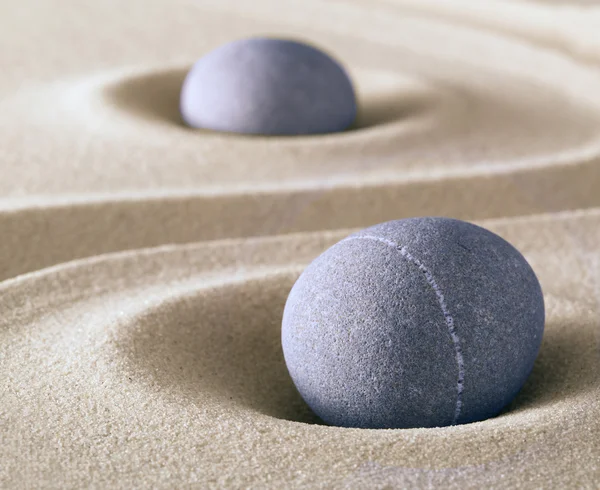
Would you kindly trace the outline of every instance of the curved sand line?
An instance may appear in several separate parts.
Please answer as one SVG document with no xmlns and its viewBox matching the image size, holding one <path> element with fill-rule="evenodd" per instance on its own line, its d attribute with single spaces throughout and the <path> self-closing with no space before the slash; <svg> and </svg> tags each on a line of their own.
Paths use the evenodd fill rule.
<svg viewBox="0 0 600 490">
<path fill-rule="evenodd" d="M 0 212 L 0 229 L 4 233 L 0 244 L 0 255 L 11 259 L 0 263 L 0 280 L 20 274 L 78 258 L 116 251 L 157 246 L 172 243 L 190 243 L 199 241 L 365 227 L 380 222 L 414 216 L 437 215 L 472 220 L 519 216 L 585 208 L 600 207 L 600 194 L 597 187 L 600 180 L 600 166 L 597 160 L 580 164 L 551 168 L 541 173 L 535 170 L 490 177 L 448 179 L 428 182 L 403 184 L 386 183 L 292 192 L 227 194 L 220 196 L 173 196 L 145 199 L 130 196 L 126 199 L 85 202 L 90 198 L 58 204 L 37 204 Z"/>
<path fill-rule="evenodd" d="M 600 236 L 598 215 L 572 219 L 500 225 L 492 228 L 521 248 L 539 273 L 548 305 L 548 325 L 540 355 L 531 378 L 508 412 L 484 422 L 444 428 L 382 431 L 352 430 L 316 425 L 287 376 L 279 346 L 279 322 L 288 291 L 304 264 L 338 238 L 315 234 L 213 243 L 123 253 L 83 260 L 9 280 L 0 285 L 0 308 L 13 314 L 1 320 L 2 377 L 8 381 L 1 414 L 3 427 L 11 427 L 33 452 L 24 457 L 42 458 L 60 438 L 68 437 L 72 444 L 63 447 L 60 459 L 69 461 L 71 485 L 103 484 L 125 486 L 130 462 L 125 454 L 144 453 L 146 484 L 160 484 L 163 459 L 169 457 L 181 477 L 195 470 L 221 484 L 240 485 L 266 483 L 261 467 L 274 465 L 283 453 L 278 440 L 298 441 L 283 452 L 290 472 L 279 473 L 270 484 L 332 482 L 329 465 L 336 464 L 336 478 L 353 480 L 379 466 L 378 477 L 410 478 L 414 472 L 407 465 L 440 479 L 439 469 L 448 466 L 493 466 L 507 459 L 517 468 L 530 468 L 522 458 L 543 450 L 551 464 L 547 478 L 579 474 L 561 451 L 574 445 L 592 455 L 597 450 L 595 438 L 579 437 L 576 426 L 597 427 L 600 414 L 597 341 L 599 303 L 564 299 L 563 288 L 583 298 L 593 292 L 593 283 L 574 277 L 580 267 L 600 278 L 600 264 L 578 263 Z M 39 477 L 12 449 L 12 437 L 0 450 L 3 461 L 10 461 L 7 484 Z M 224 473 L 226 466 L 238 460 L 237 451 L 247 451 L 252 446 L 256 465 Z M 99 463 L 107 451 L 111 456 L 111 474 L 79 471 L 85 461 Z M 465 484 L 474 472 L 459 469 L 445 471 L 442 481 Z M 64 483 L 61 471 L 45 477 L 52 486 Z M 44 303 L 30 300 L 51 288 L 55 294 Z M 331 452 L 331 447 L 362 447 L 361 451 Z M 168 445 L 145 446 L 147 439 L 170 441 Z M 555 236 L 553 250 L 546 250 L 546 234 Z M 506 475 L 507 484 L 523 474 Z M 26 379 L 10 373 L 30 373 Z"/>
<path fill-rule="evenodd" d="M 262 0 L 245 5 L 236 0 L 175 2 L 133 0 L 125 5 L 110 0 L 58 8 L 50 2 L 12 3 L 0 8 L 0 51 L 0 482 L 1 488 L 166 487 L 374 488 L 397 487 L 487 488 L 594 487 L 599 480 L 600 382 L 600 258 L 600 121 L 598 7 L 554 6 L 508 2 L 381 0 L 375 4 L 349 0 L 330 2 Z M 532 264 L 544 288 L 548 319 L 542 347 L 531 377 L 515 401 L 500 416 L 478 423 L 446 428 L 376 431 L 321 426 L 298 396 L 285 369 L 279 343 L 281 311 L 292 282 L 311 259 L 354 229 L 390 219 L 427 214 L 478 220 L 516 245 Z M 181 125 L 174 106 L 183 72 L 201 54 L 233 38 L 266 33 L 306 39 L 329 50 L 346 64 L 357 84 L 361 114 L 352 132 L 308 138 L 250 138 L 189 130 Z"/>
</svg>

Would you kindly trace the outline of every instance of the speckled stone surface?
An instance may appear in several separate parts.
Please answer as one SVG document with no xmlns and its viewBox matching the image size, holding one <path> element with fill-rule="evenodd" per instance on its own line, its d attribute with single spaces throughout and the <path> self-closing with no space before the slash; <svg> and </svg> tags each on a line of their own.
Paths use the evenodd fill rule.
<svg viewBox="0 0 600 490">
<path fill-rule="evenodd" d="M 342 131 L 351 125 L 355 118 L 357 110 L 354 90 L 351 81 L 342 67 L 328 55 L 316 48 L 303 43 L 287 40 L 264 38 L 253 38 L 231 42 L 212 51 L 199 60 L 191 69 L 181 89 L 180 108 L 183 119 L 189 126 L 227 132 L 272 135 L 293 135 L 326 133 Z"/>
<path fill-rule="evenodd" d="M 531 267 L 515 248 L 497 235 L 473 224 L 446 218 L 414 218 L 380 224 L 357 233 L 335 244 L 307 267 L 292 289 L 285 307 L 282 330 L 282 344 L 288 369 L 300 393 L 316 414 L 329 424 L 349 427 L 382 428 L 433 427 L 478 421 L 494 416 L 508 404 L 520 389 L 531 371 L 541 343 L 544 326 L 544 303 L 540 285 Z"/>
</svg>

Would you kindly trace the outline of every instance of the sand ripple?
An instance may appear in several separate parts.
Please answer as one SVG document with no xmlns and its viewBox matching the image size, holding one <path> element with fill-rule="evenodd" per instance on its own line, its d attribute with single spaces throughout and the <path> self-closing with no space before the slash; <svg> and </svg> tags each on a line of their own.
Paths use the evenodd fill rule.
<svg viewBox="0 0 600 490">
<path fill-rule="evenodd" d="M 30 449 L 27 455 L 1 454 L 9 462 L 8 473 L 18 477 L 26 458 L 52 458 L 56 465 L 66 457 L 72 464 L 71 484 L 85 485 L 95 479 L 124 487 L 129 481 L 118 477 L 134 453 L 145 457 L 145 478 L 159 483 L 165 458 L 181 478 L 208 478 L 219 484 L 283 484 L 289 477 L 298 484 L 331 483 L 343 473 L 349 486 L 358 477 L 404 482 L 428 480 L 463 484 L 476 474 L 488 475 L 489 468 L 519 468 L 513 478 L 534 470 L 527 460 L 534 453 L 553 461 L 555 476 L 570 470 L 556 449 L 574 445 L 579 450 L 594 451 L 595 443 L 587 434 L 599 429 L 598 293 L 600 262 L 581 262 L 593 253 L 599 238 L 600 213 L 586 213 L 551 219 L 539 218 L 490 226 L 517 244 L 538 269 L 548 304 L 547 332 L 533 375 L 512 406 L 501 416 L 479 423 L 449 428 L 380 431 L 336 428 L 319 425 L 297 394 L 287 374 L 280 349 L 280 319 L 287 293 L 305 263 L 344 234 L 313 234 L 179 246 L 110 255 L 74 262 L 6 281 L 0 289 L 0 309 L 11 313 L 0 324 L 0 353 L 6 388 L 2 417 L 3 426 L 21 427 L 21 442 Z M 83 463 L 98 466 L 109 457 L 113 475 L 78 473 Z M 555 250 L 545 250 L 545 237 L 554 236 Z M 48 481 L 59 486 L 63 474 L 47 475 Z M 265 464 L 276 472 L 266 481 Z M 441 470 L 436 460 L 457 468 Z M 328 474 L 330 465 L 336 465 L 338 477 Z M 59 443 L 60 454 L 52 450 Z"/>
<path fill-rule="evenodd" d="M 516 487 L 593 487 L 600 477 L 600 342 L 600 46 L 597 40 L 599 8 L 458 0 L 450 7 L 440 0 L 316 1 L 290 2 L 284 12 L 276 0 L 241 3 L 234 0 L 162 3 L 133 0 L 125 7 L 114 0 L 58 10 L 48 2 L 1 11 L 0 44 L 15 47 L 0 53 L 0 286 L 0 478 L 1 487 L 181 487 L 196 483 L 217 487 Z M 483 422 L 448 428 L 379 431 L 335 428 L 320 424 L 297 394 L 285 368 L 279 342 L 281 312 L 290 287 L 307 262 L 355 228 L 414 215 L 442 215 L 481 221 L 522 249 L 541 279 L 548 310 L 547 330 L 533 374 L 515 401 L 502 415 Z M 265 31 L 312 40 L 343 59 L 357 83 L 361 111 L 353 129 L 341 134 L 291 138 L 242 137 L 190 130 L 182 126 L 176 108 L 179 86 L 187 69 L 200 53 L 231 39 Z"/>
</svg>

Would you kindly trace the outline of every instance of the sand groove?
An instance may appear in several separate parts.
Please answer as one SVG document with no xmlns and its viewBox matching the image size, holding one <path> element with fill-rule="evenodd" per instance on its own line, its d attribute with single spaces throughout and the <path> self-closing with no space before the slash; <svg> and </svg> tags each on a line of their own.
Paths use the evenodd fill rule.
<svg viewBox="0 0 600 490">
<path fill-rule="evenodd" d="M 325 2 L 264 0 L 242 4 L 236 0 L 71 2 L 62 10 L 48 0 L 0 5 L 0 46 L 0 93 L 0 488 L 167 487 L 375 488 L 398 487 L 488 488 L 593 487 L 600 479 L 600 257 L 600 46 L 596 35 L 600 7 L 491 1 L 394 0 Z M 279 343 L 279 324 L 286 296 L 295 278 L 310 260 L 355 229 L 388 220 L 420 215 L 441 215 L 479 221 L 515 244 L 531 262 L 544 288 L 549 318 L 540 355 L 525 388 L 501 416 L 483 422 L 439 429 L 386 431 L 343 429 L 320 425 L 298 396 L 285 369 Z M 342 59 L 358 84 L 360 115 L 353 129 L 342 134 L 294 138 L 250 138 L 190 130 L 182 126 L 175 105 L 184 70 L 202 53 L 226 41 L 257 33 L 274 33 L 313 40 Z"/>
</svg>

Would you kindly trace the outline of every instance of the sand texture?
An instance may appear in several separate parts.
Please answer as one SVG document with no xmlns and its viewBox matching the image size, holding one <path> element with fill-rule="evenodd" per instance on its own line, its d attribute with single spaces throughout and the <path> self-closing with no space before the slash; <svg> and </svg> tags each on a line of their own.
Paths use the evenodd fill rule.
<svg viewBox="0 0 600 490">
<path fill-rule="evenodd" d="M 257 0 L 93 1 L 7 0 L 0 4 L 0 488 L 597 488 L 600 476 L 600 7 L 591 2 L 442 0 L 302 1 Z M 502 415 L 482 422 L 445 428 L 397 430 L 345 429 L 320 425 L 297 394 L 284 364 L 280 336 L 282 310 L 293 281 L 315 256 L 354 230 L 388 220 L 428 214 L 472 220 L 507 238 L 528 258 L 542 283 L 547 311 L 546 329 L 539 357 L 523 391 Z M 186 129 L 178 118 L 178 92 L 187 70 L 198 57 L 225 42 L 255 34 L 283 35 L 311 41 L 342 59 L 357 85 L 360 116 L 352 129 L 338 134 L 296 137 L 246 137 Z"/>
</svg>

